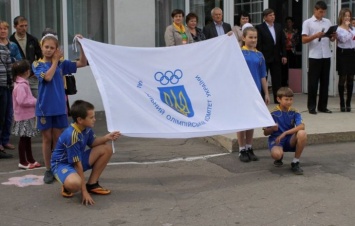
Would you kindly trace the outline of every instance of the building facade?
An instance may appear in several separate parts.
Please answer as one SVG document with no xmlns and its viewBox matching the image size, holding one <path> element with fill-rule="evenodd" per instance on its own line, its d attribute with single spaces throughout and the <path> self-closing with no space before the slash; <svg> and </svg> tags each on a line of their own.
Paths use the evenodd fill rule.
<svg viewBox="0 0 355 226">
<path fill-rule="evenodd" d="M 39 39 L 44 28 L 50 27 L 58 32 L 60 42 L 64 50 L 65 58 L 75 60 L 79 53 L 73 52 L 71 44 L 75 34 L 81 34 L 85 37 L 96 41 L 119 45 L 137 47 L 164 47 L 164 33 L 166 26 L 171 23 L 171 11 L 176 8 L 184 9 L 185 13 L 194 12 L 199 16 L 198 27 L 203 27 L 206 22 L 211 19 L 210 11 L 215 7 L 223 8 L 224 16 L 224 21 L 234 25 L 234 17 L 241 9 L 250 12 L 253 24 L 262 23 L 262 11 L 267 8 L 274 9 L 277 23 L 284 24 L 284 19 L 288 16 L 292 16 L 295 21 L 295 25 L 301 32 L 302 21 L 312 16 L 314 3 L 318 0 L 303 1 L 299 0 L 133 0 L 26 0 L 0 0 L 0 20 L 5 20 L 12 26 L 13 18 L 21 14 L 28 19 L 29 25 L 28 32 Z M 84 99 L 93 103 L 97 110 L 103 110 L 102 101 L 90 68 L 90 66 L 79 70 L 76 76 L 77 80 L 78 94 L 69 97 L 70 102 L 80 99 Z M 296 51 L 299 58 L 299 78 L 302 92 L 307 92 L 307 45 L 300 44 Z M 335 24 L 339 10 L 345 6 L 355 11 L 355 0 L 324 0 L 328 4 L 327 17 Z M 335 70 L 335 55 L 332 61 L 329 95 L 337 95 L 337 74 Z M 336 46 L 332 44 L 333 52 Z"/>
</svg>

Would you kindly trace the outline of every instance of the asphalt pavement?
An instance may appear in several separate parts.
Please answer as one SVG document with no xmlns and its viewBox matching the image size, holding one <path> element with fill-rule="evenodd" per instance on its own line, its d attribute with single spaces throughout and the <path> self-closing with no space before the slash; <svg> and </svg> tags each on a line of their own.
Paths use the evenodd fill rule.
<svg viewBox="0 0 355 226">
<path fill-rule="evenodd" d="M 333 226 L 354 225 L 355 219 L 353 212 L 355 208 L 355 168 L 354 141 L 336 140 L 325 139 L 324 134 L 333 134 L 340 137 L 342 133 L 351 133 L 354 129 L 354 112 L 346 113 L 337 112 L 334 100 L 333 114 L 308 115 L 305 111 L 306 128 L 311 136 L 318 136 L 319 142 L 307 146 L 301 158 L 301 165 L 305 175 L 297 176 L 290 171 L 290 163 L 292 159 L 292 153 L 285 154 L 283 167 L 278 168 L 274 167 L 268 151 L 260 147 L 254 152 L 260 157 L 260 161 L 247 163 L 240 162 L 237 154 L 218 144 L 204 138 L 186 139 L 149 139 L 122 137 L 115 144 L 115 153 L 100 179 L 100 184 L 113 192 L 107 196 L 93 196 L 96 203 L 92 206 L 82 206 L 80 193 L 69 199 L 61 197 L 59 182 L 48 185 L 40 183 L 45 168 L 30 170 L 17 170 L 18 158 L 17 151 L 10 151 L 16 156 L 12 159 L 0 159 L 0 214 L 0 225 L 105 225 L 110 226 L 125 225 L 190 226 L 227 225 L 268 225 L 272 226 L 297 225 L 315 226 L 320 225 Z M 96 135 L 102 135 L 107 133 L 104 114 L 97 113 Z M 41 152 L 41 141 L 39 137 L 33 139 L 33 150 L 36 160 L 43 163 Z M 311 132 L 312 125 L 326 128 L 319 131 Z M 334 125 L 339 123 L 340 132 Z M 16 138 L 12 138 L 13 144 L 17 143 Z M 333 124 L 329 130 L 326 125 Z M 18 185 L 30 185 L 23 187 Z"/>
</svg>

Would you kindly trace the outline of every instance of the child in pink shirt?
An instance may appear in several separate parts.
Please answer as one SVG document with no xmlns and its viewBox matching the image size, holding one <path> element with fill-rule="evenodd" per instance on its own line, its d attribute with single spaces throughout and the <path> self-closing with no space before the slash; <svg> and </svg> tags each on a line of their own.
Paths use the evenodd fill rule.
<svg viewBox="0 0 355 226">
<path fill-rule="evenodd" d="M 29 84 L 28 80 L 27 80 L 30 75 L 30 65 L 27 60 L 17 61 L 18 62 L 13 63 L 12 70 L 13 79 L 14 83 L 13 97 L 14 119 L 14 123 L 13 127 L 12 132 L 15 136 L 20 136 L 18 147 L 19 155 L 19 162 L 18 167 L 21 169 L 31 169 L 42 166 L 33 158 L 32 151 L 31 142 L 31 138 L 37 135 L 35 112 L 36 98 L 32 95 Z"/>
</svg>

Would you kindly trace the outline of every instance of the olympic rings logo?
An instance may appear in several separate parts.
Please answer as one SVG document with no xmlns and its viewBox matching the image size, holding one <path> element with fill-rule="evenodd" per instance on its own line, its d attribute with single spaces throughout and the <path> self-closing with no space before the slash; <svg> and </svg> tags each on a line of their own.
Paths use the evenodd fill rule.
<svg viewBox="0 0 355 226">
<path fill-rule="evenodd" d="M 183 76 L 183 72 L 179 69 L 178 69 L 173 72 L 171 71 L 166 71 L 165 73 L 161 72 L 156 72 L 154 76 L 155 80 L 160 82 L 161 85 L 166 85 L 170 83 L 174 85 L 178 83 L 179 81 Z"/>
</svg>

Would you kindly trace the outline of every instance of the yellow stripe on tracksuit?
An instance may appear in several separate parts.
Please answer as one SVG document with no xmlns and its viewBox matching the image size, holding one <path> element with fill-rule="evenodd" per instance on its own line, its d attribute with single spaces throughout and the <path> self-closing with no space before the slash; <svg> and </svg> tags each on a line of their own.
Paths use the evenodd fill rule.
<svg viewBox="0 0 355 226">
<path fill-rule="evenodd" d="M 78 132 L 74 129 L 72 133 L 71 142 L 72 144 L 76 144 L 74 143 L 78 142 Z M 74 156 L 76 157 L 73 157 L 73 162 L 78 162 L 80 161 L 78 156 Z"/>
</svg>

